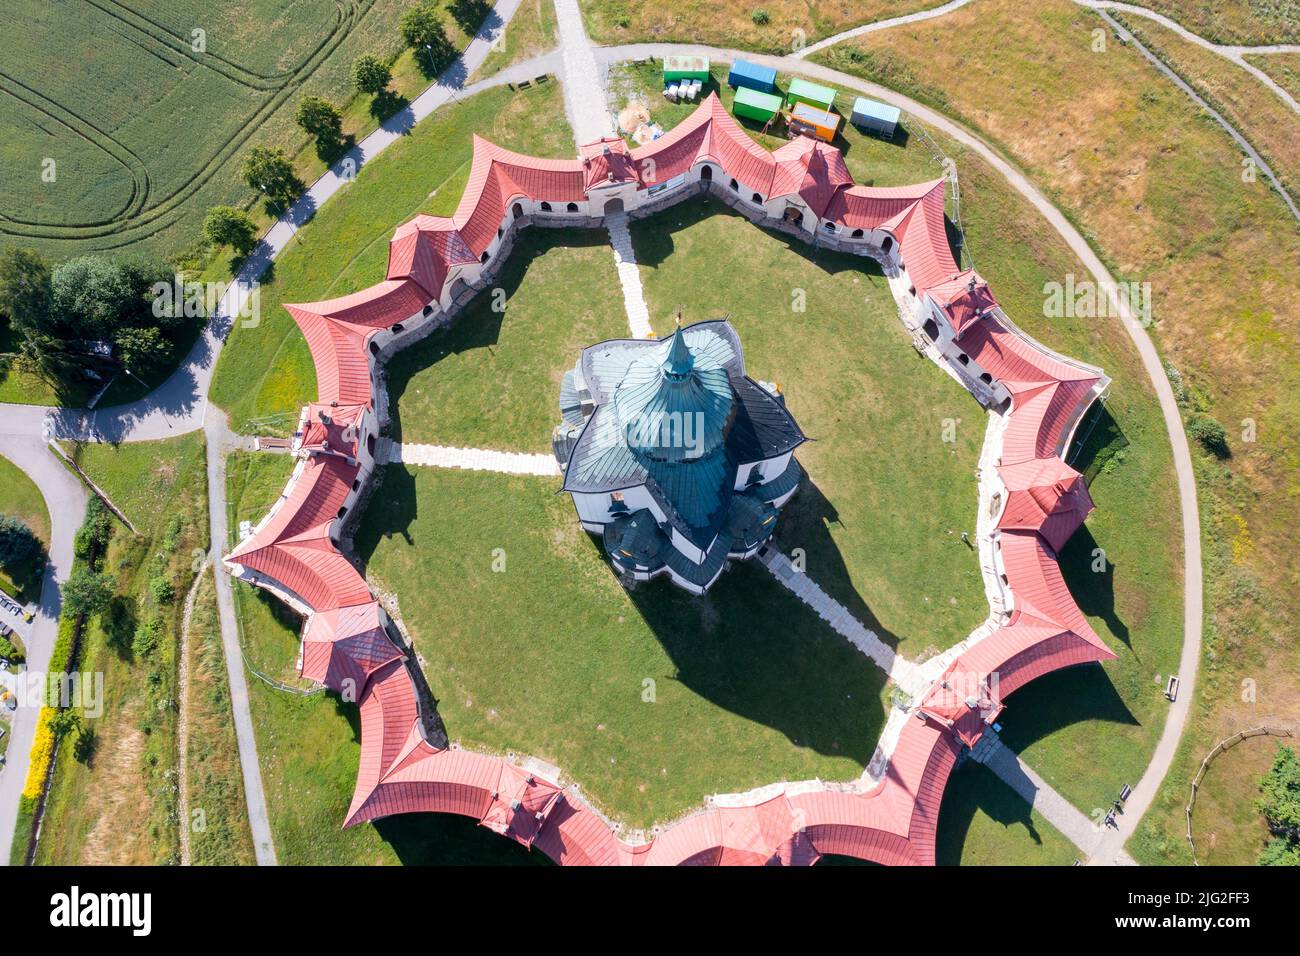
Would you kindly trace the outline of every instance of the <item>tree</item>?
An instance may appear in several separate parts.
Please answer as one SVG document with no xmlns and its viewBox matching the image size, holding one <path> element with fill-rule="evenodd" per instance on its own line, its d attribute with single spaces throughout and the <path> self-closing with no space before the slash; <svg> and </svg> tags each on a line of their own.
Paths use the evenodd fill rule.
<svg viewBox="0 0 1300 956">
<path fill-rule="evenodd" d="M 342 121 L 340 113 L 329 101 L 317 96 L 305 96 L 300 102 L 296 115 L 296 122 L 305 131 L 316 138 L 318 142 L 326 144 L 338 144 L 342 138 Z"/>
<path fill-rule="evenodd" d="M 1279 744 L 1271 767 L 1259 786 L 1261 796 L 1256 802 L 1256 808 L 1264 816 L 1273 838 L 1259 857 L 1259 865 L 1300 865 L 1300 759 L 1295 750 Z"/>
<path fill-rule="evenodd" d="M 467 34 L 474 35 L 486 16 L 490 7 L 488 0 L 452 0 L 449 9 L 454 20 Z"/>
<path fill-rule="evenodd" d="M 68 735 L 79 731 L 81 727 L 81 719 L 77 712 L 69 707 L 55 711 L 49 718 L 49 726 L 51 731 L 58 740 Z"/>
<path fill-rule="evenodd" d="M 219 205 L 211 208 L 205 217 L 202 228 L 204 237 L 211 244 L 217 246 L 230 246 L 239 254 L 247 254 L 256 245 L 256 227 L 252 219 L 242 211 L 226 205 Z"/>
<path fill-rule="evenodd" d="M 75 568 L 63 588 L 64 610 L 75 616 L 88 616 L 101 613 L 108 608 L 116 585 L 116 579 L 112 574 L 95 571 L 84 565 Z"/>
<path fill-rule="evenodd" d="M 127 327 L 118 331 L 115 338 L 118 359 L 126 369 L 137 374 L 143 371 L 150 371 L 161 367 L 169 357 L 171 352 L 171 343 L 157 327 Z"/>
<path fill-rule="evenodd" d="M 40 543 L 31 528 L 18 518 L 8 515 L 0 515 L 0 566 L 7 566 L 29 560 L 39 553 Z"/>
<path fill-rule="evenodd" d="M 436 5 L 426 0 L 407 9 L 400 22 L 401 35 L 408 46 L 415 48 L 417 57 L 428 57 L 428 67 L 436 72 L 455 55 L 455 51 L 447 35 Z"/>
<path fill-rule="evenodd" d="M 377 57 L 371 54 L 364 54 L 354 62 L 353 72 L 354 84 L 357 91 L 370 95 L 378 95 L 385 91 L 391 79 L 391 72 L 388 66 Z"/>
<path fill-rule="evenodd" d="M 118 264 L 101 255 L 86 255 L 66 261 L 55 268 L 51 278 L 53 296 L 52 314 L 70 337 L 92 340 L 107 340 L 128 315 L 139 310 L 140 300 L 136 295 L 129 274 Z"/>
<path fill-rule="evenodd" d="M 303 188 L 303 184 L 294 171 L 291 163 L 282 150 L 255 145 L 245 158 L 242 168 L 242 177 L 248 186 L 265 194 L 273 201 L 286 206 L 298 197 Z"/>
<path fill-rule="evenodd" d="M 13 330 L 23 335 L 28 329 L 43 329 L 48 320 L 52 298 L 50 270 L 41 256 L 33 250 L 21 248 L 9 248 L 0 252 L 0 312 L 8 316 Z"/>
</svg>

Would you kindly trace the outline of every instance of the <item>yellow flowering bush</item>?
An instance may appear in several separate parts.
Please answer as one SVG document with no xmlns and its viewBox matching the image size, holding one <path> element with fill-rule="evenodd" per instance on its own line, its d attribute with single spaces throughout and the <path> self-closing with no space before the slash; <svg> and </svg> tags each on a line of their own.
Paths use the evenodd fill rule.
<svg viewBox="0 0 1300 956">
<path fill-rule="evenodd" d="M 23 796 L 33 799 L 39 798 L 54 753 L 56 740 L 50 721 L 57 710 L 48 706 L 43 706 L 38 717 L 38 722 L 32 747 L 28 773 L 23 792 Z"/>
</svg>

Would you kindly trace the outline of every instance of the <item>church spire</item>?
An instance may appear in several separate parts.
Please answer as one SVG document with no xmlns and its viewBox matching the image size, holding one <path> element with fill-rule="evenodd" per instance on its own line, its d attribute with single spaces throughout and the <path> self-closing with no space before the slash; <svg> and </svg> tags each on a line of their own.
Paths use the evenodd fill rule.
<svg viewBox="0 0 1300 956">
<path fill-rule="evenodd" d="M 694 357 L 685 342 L 679 314 L 676 327 L 667 355 L 663 364 L 663 370 L 665 377 L 675 381 L 680 381 L 689 376 L 694 367 Z"/>
</svg>

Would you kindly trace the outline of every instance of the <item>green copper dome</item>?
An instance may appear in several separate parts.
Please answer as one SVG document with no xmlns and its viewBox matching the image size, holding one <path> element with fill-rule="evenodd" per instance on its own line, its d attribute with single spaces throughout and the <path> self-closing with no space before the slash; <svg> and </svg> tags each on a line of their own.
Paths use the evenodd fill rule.
<svg viewBox="0 0 1300 956">
<path fill-rule="evenodd" d="M 654 462 L 688 462 L 703 459 L 724 445 L 735 411 L 734 394 L 725 367 L 706 356 L 700 361 L 688 344 L 684 331 L 680 328 L 656 349 L 648 349 L 629 364 L 625 374 L 614 390 L 613 405 L 629 448 Z"/>
</svg>

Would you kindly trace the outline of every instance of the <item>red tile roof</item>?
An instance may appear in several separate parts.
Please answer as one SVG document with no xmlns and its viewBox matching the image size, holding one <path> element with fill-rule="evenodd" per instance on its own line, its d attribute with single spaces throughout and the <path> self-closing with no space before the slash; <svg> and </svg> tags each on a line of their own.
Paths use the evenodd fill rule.
<svg viewBox="0 0 1300 956">
<path fill-rule="evenodd" d="M 318 371 L 319 401 L 309 406 L 298 452 L 306 455 L 275 514 L 227 557 L 290 590 L 312 611 L 303 635 L 302 674 L 339 690 L 349 679 L 360 690 L 361 759 L 346 826 L 408 811 L 461 813 L 562 863 L 586 865 L 812 863 L 823 853 L 845 854 L 890 864 L 934 864 L 936 828 L 945 785 L 963 745 L 973 744 L 1001 703 L 956 692 L 958 673 L 998 674 L 998 693 L 1003 696 L 1053 668 L 1113 657 L 1070 598 L 1054 554 L 1092 507 L 1081 478 L 1058 459 L 1056 445 L 1090 400 L 1098 377 L 1051 354 L 985 313 L 994 300 L 980 279 L 973 293 L 951 257 L 944 221 L 945 180 L 889 189 L 853 185 L 838 150 L 805 138 L 768 154 L 711 97 L 666 136 L 630 152 L 617 140 L 586 145 L 581 160 L 542 160 L 516 154 L 476 137 L 469 183 L 453 218 L 418 217 L 395 231 L 386 281 L 340 299 L 287 307 L 306 337 Z M 450 266 L 473 261 L 491 243 L 513 199 L 578 202 L 601 181 L 638 179 L 652 159 L 660 183 L 706 159 L 766 197 L 797 194 L 819 215 L 852 229 L 882 229 L 894 235 L 917 293 L 931 292 L 963 335 L 962 347 L 1013 394 L 1000 471 L 1009 491 L 998 539 L 1015 610 L 1009 623 L 961 654 L 899 733 L 882 781 L 868 793 L 822 788 L 741 807 L 714 806 L 667 829 L 648 845 L 621 844 L 605 821 L 572 794 L 497 757 L 435 747 L 424 738 L 418 697 L 401 652 L 388 638 L 365 581 L 330 541 L 329 530 L 360 469 L 353 459 L 358 429 L 372 405 L 367 340 L 374 331 L 402 321 L 439 296 Z"/>
<path fill-rule="evenodd" d="M 1042 535 L 1052 549 L 1058 553 L 1095 507 L 1082 476 L 1057 456 L 1048 458 L 1028 459 L 1015 464 L 999 466 L 998 472 L 1007 489 L 1005 504 L 997 525 L 1000 530 L 1035 531 Z"/>
</svg>

